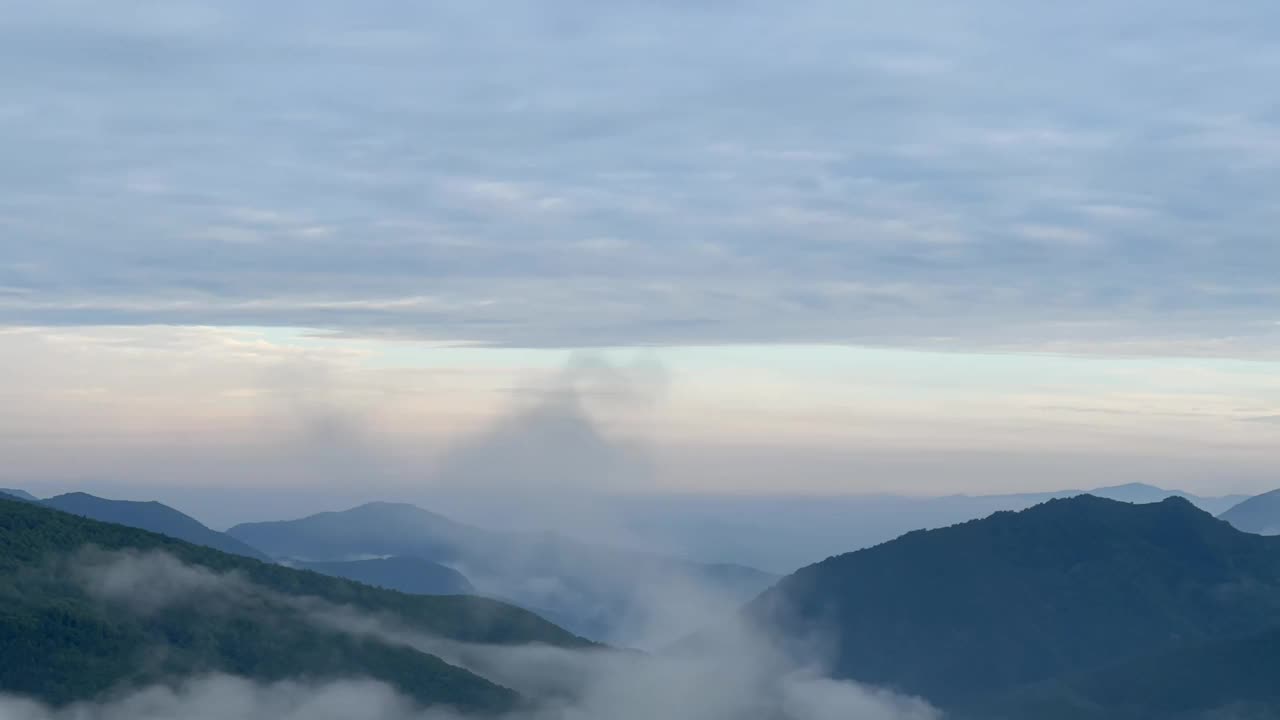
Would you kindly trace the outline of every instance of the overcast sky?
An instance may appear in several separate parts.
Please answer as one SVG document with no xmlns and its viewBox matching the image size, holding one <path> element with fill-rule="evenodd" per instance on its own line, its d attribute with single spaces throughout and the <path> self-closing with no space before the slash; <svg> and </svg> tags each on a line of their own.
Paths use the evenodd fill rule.
<svg viewBox="0 0 1280 720">
<path fill-rule="evenodd" d="M 812 463 L 781 485 L 818 490 L 976 491 L 1050 485 L 1069 479 L 1027 470 L 1025 455 L 1066 458 L 1071 472 L 1235 490 L 1276 486 L 1266 454 L 1280 439 L 1280 136 L 1279 6 L 1269 0 L 1080 2 L 628 1 L 247 2 L 0 1 L 0 399 L 0 441 L 20 458 L 0 480 L 28 484 L 104 477 L 178 483 L 173 470 L 234 462 L 238 478 L 316 478 L 312 464 L 279 471 L 300 447 L 360 446 L 326 468 L 332 482 L 394 463 L 400 484 L 416 482 L 460 440 L 528 410 L 528 394 L 558 396 L 563 365 L 580 348 L 610 348 L 608 360 L 645 375 L 642 407 L 591 409 L 622 445 L 661 448 L 635 485 L 768 491 L 781 483 L 750 452 Z M 980 458 L 915 469 L 920 457 L 958 450 Z M 265 456 L 227 450 L 246 436 L 275 445 Z"/>
</svg>

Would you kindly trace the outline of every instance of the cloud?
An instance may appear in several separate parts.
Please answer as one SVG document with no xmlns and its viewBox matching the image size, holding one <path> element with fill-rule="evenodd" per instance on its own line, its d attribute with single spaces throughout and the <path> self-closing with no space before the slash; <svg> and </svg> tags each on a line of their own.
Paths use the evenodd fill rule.
<svg viewBox="0 0 1280 720">
<path fill-rule="evenodd" d="M 315 598 L 286 596 L 255 586 L 236 574 L 221 574 L 185 564 L 164 553 L 86 551 L 70 562 L 93 595 L 145 614 L 172 604 L 204 606 L 216 597 L 219 612 L 252 612 L 262 600 L 285 604 L 319 627 L 430 653 L 518 691 L 536 703 L 505 720 L 648 720 L 657 716 L 674 720 L 719 720 L 742 717 L 777 717 L 781 720 L 823 720 L 852 717 L 862 720 L 937 720 L 938 713 L 922 701 L 851 683 L 828 679 L 814 668 L 797 666 L 754 631 L 739 623 L 725 623 L 723 631 L 696 646 L 652 655 L 603 649 L 577 650 L 539 646 L 506 647 L 463 644 L 423 635 L 387 616 L 372 615 Z M 419 709 L 385 685 L 358 678 L 326 683 L 285 682 L 266 685 L 217 674 L 190 678 L 180 683 L 122 692 L 103 701 L 52 709 L 26 699 L 0 695 L 0 717 L 29 720 L 166 720 L 173 717 L 216 720 L 368 717 L 377 720 L 439 720 L 455 717 L 446 712 Z M 680 595 L 691 590 L 671 585 L 666 591 Z M 153 587 L 163 590 L 143 601 Z"/>
<path fill-rule="evenodd" d="M 180 717 L 192 720 L 347 720 L 356 717 L 372 720 L 446 720 L 448 713 L 425 713 L 384 684 L 361 680 L 322 683 L 290 682 L 259 684 L 242 678 L 222 675 L 208 675 L 172 687 L 159 685 L 124 693 L 102 703 L 82 703 L 56 709 L 29 700 L 0 695 L 0 715 L 9 720 L 169 720 Z"/>
<path fill-rule="evenodd" d="M 94 548 L 85 548 L 70 560 L 70 570 L 92 596 L 127 607 L 140 614 L 150 614 L 170 606 L 199 604 L 222 611 L 239 603 L 256 591 L 255 587 L 236 573 L 216 573 L 202 566 L 188 565 L 165 552 L 105 551 Z"/>
<path fill-rule="evenodd" d="M 0 275 L 0 323 L 283 325 L 514 346 L 557 346 L 807 342 L 1034 349 L 1062 345 L 1107 350 L 1122 339 L 1171 352 L 1197 343 L 1229 356 L 1276 350 L 1279 247 L 1273 241 L 1277 176 L 1275 115 L 1259 102 L 1280 64 L 1265 32 L 1279 11 L 1261 0 L 1211 6 L 1189 0 L 1019 8 L 991 0 L 961 5 L 929 1 L 904 9 L 821 0 L 788 7 L 767 3 L 563 3 L 539 12 L 494 2 L 380 3 L 151 2 L 130 13 L 108 13 L 92 2 L 66 0 L 15 7 L 0 20 L 0 79 L 8 89 L 0 121 L 0 235 L 8 239 Z"/>
<path fill-rule="evenodd" d="M 653 360 L 641 358 L 636 367 L 615 367 L 595 354 L 579 353 L 571 358 L 563 370 L 545 382 L 517 390 L 507 410 L 487 426 L 448 449 L 435 468 L 431 482 L 433 489 L 527 494 L 535 501 L 537 495 L 554 495 L 552 502 L 563 502 L 565 493 L 599 492 L 646 485 L 652 475 L 646 450 L 640 443 L 621 439 L 601 417 L 642 426 L 645 413 L 660 398 L 666 379 L 662 367 Z"/>
<path fill-rule="evenodd" d="M 154 686 L 123 693 L 101 703 L 80 703 L 57 709 L 25 699 L 0 694 L 0 715 L 9 720 L 171 720 L 179 717 L 194 720 L 348 720 L 355 717 L 370 720 L 462 720 L 462 716 L 445 710 L 420 709 L 385 684 L 362 680 L 260 684 L 235 676 L 207 675 L 173 686 Z M 854 717 L 860 720 L 934 720 L 938 715 L 921 704 L 831 681 L 814 680 L 798 683 L 782 704 L 783 716 L 800 720 L 833 720 Z M 507 716 L 504 720 L 596 720 L 602 717 L 639 720 L 656 717 L 640 713 L 668 705 L 660 700 L 661 694 L 649 693 L 642 709 L 612 706 L 599 715 L 588 715 L 586 709 L 569 707 L 549 712 Z M 676 707 L 667 717 L 677 720 L 718 720 L 734 715 L 700 714 L 703 709 L 718 713 L 721 708 Z M 731 711 L 742 707 L 738 702 L 723 708 Z"/>
</svg>

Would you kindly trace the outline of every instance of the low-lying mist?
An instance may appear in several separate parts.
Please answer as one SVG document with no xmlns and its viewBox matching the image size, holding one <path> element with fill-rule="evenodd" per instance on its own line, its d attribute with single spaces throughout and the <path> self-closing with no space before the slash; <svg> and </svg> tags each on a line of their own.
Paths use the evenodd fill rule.
<svg viewBox="0 0 1280 720">
<path fill-rule="evenodd" d="M 657 359 L 643 355 L 627 365 L 613 364 L 594 353 L 578 353 L 551 376 L 527 377 L 510 395 L 492 420 L 455 441 L 423 470 L 415 495 L 425 507 L 454 519 L 473 520 L 496 533 L 479 553 L 474 542 L 460 558 L 432 557 L 460 571 L 482 594 L 513 601 L 579 633 L 614 644 L 649 649 L 674 640 L 735 609 L 771 582 L 771 576 L 741 568 L 706 568 L 673 563 L 660 539 L 635 535 L 619 511 L 617 493 L 643 493 L 656 485 L 653 449 L 648 441 L 655 406 L 661 403 L 669 379 Z M 376 463 L 376 453 L 362 452 L 361 422 L 325 400 L 323 375 L 299 374 L 322 387 L 316 394 L 299 393 L 295 377 L 282 372 L 271 379 L 289 400 L 308 442 L 334 448 L 350 447 L 362 464 Z M 363 554 L 386 554 L 388 545 L 351 548 Z M 461 505 L 473 510 L 467 517 L 456 519 L 451 509 Z M 346 556 L 308 558 L 316 560 L 350 559 Z M 624 556 L 608 550 L 639 550 Z"/>
<path fill-rule="evenodd" d="M 601 648 L 576 650 L 539 646 L 466 645 L 416 633 L 393 617 L 373 615 L 311 597 L 286 596 L 251 583 L 242 576 L 188 565 L 165 553 L 109 552 L 88 549 L 67 561 L 66 569 L 90 595 L 125 612 L 151 613 L 176 604 L 194 606 L 212 613 L 249 613 L 267 603 L 285 605 L 318 628 L 427 652 L 519 692 L 528 704 L 504 720 L 735 720 L 743 718 L 770 720 L 934 720 L 939 714 L 924 702 L 824 676 L 818 667 L 798 665 L 773 647 L 761 634 L 739 622 L 725 622 L 711 641 L 681 644 L 680 649 L 650 654 Z M 420 708 L 389 686 L 357 677 L 261 684 L 242 678 L 213 673 L 142 688 L 122 689 L 98 701 L 55 708 L 18 697 L 0 696 L 0 718 L 7 720 L 330 720 L 458 720 L 464 716 L 445 708 Z"/>
</svg>

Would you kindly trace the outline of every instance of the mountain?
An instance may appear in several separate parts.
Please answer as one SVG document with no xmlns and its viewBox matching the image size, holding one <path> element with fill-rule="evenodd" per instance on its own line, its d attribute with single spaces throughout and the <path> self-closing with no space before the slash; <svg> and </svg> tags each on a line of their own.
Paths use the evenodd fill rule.
<svg viewBox="0 0 1280 720">
<path fill-rule="evenodd" d="M 1217 514 L 1237 503 L 1245 497 L 1240 495 L 1208 496 L 1200 496 L 1178 490 L 1170 490 L 1143 483 L 1129 483 L 1120 485 L 1103 487 L 1085 491 L 1076 491 L 1056 495 L 1059 497 L 1082 494 L 1089 494 L 1098 497 L 1139 504 L 1160 502 L 1171 497 L 1176 497 L 1185 499 L 1195 506 L 1211 514 Z"/>
<path fill-rule="evenodd" d="M 1245 496 L 1200 496 L 1140 483 L 1132 483 L 1093 489 L 1064 489 L 1042 492 L 990 495 L 906 496 L 887 494 L 807 495 L 760 494 L 652 495 L 600 500 L 603 513 L 612 518 L 632 537 L 669 552 L 704 561 L 732 562 L 786 574 L 823 558 L 880 544 L 913 530 L 945 527 L 1005 510 L 1020 511 L 1052 499 L 1088 494 L 1129 502 L 1156 502 L 1178 495 L 1216 516 L 1242 500 Z M 523 510 L 518 498 L 481 499 L 468 504 L 481 507 L 490 527 L 502 527 L 503 516 L 519 518 Z M 509 503 L 500 514 L 491 508 L 500 503 Z M 456 501 L 465 510 L 467 503 Z"/>
<path fill-rule="evenodd" d="M 234 554 L 261 560 L 269 559 L 264 554 L 237 539 L 208 528 L 194 519 L 172 508 L 157 502 L 146 502 L 110 500 L 79 492 L 60 495 L 41 502 L 48 507 L 100 521 L 115 523 L 166 535 L 180 540 Z"/>
<path fill-rule="evenodd" d="M 502 533 L 465 525 L 408 504 L 371 503 L 347 511 L 323 513 L 292 521 L 243 524 L 232 528 L 227 533 L 276 557 L 302 558 L 310 561 L 379 556 L 413 557 L 447 565 L 461 571 L 481 593 L 502 598 L 545 614 L 548 618 L 586 637 L 618 643 L 628 643 L 628 629 L 640 626 L 649 628 L 674 616 L 672 633 L 686 633 L 711 618 L 693 614 L 727 612 L 772 584 L 777 577 L 751 568 L 729 564 L 709 564 L 579 542 L 554 533 Z M 674 586 L 687 593 L 683 600 L 655 609 Z M 705 604 L 686 601 L 692 594 L 709 599 Z"/>
<path fill-rule="evenodd" d="M 366 677 L 385 682 L 420 702 L 488 712 L 510 709 L 518 700 L 514 693 L 428 654 L 349 629 L 336 616 L 353 613 L 365 618 L 393 618 L 401 632 L 487 645 L 538 644 L 581 648 L 590 644 L 522 609 L 487 599 L 461 596 L 413 596 L 233 555 L 117 524 L 102 523 L 28 503 L 0 499 L 0 691 L 25 695 L 56 704 L 94 698 L 111 690 L 214 672 L 230 673 L 266 682 L 288 679 L 322 680 Z"/>
<path fill-rule="evenodd" d="M 1050 501 L 1018 513 L 1006 512 L 942 529 L 913 532 L 876 547 L 831 558 L 790 575 L 747 606 L 746 617 L 790 648 L 811 652 L 815 645 L 827 651 L 835 675 L 922 696 L 943 707 L 954 707 L 1122 659 L 1264 630 L 1280 620 L 1280 540 L 1242 533 L 1178 497 L 1140 506 L 1086 495 Z"/>
<path fill-rule="evenodd" d="M 18 499 L 31 502 L 37 502 L 38 498 L 25 491 L 17 489 L 0 488 L 0 495 L 6 495 Z"/>
<path fill-rule="evenodd" d="M 274 557 L 294 557 L 308 560 L 339 559 L 371 555 L 409 555 L 447 562 L 456 560 L 459 547 L 496 540 L 490 533 L 408 504 L 374 502 L 341 512 L 324 512 L 296 520 L 248 523 L 229 528 L 227 534 L 261 549 Z"/>
<path fill-rule="evenodd" d="M 389 557 L 362 560 L 318 562 L 295 562 L 293 566 L 332 576 L 345 578 L 368 585 L 396 590 L 404 593 L 428 595 L 460 595 L 475 594 L 476 590 L 464 575 L 453 569 L 435 562 L 412 557 Z"/>
<path fill-rule="evenodd" d="M 1242 531 L 1263 535 L 1280 535 L 1280 490 L 1276 490 L 1244 500 L 1222 514 L 1218 517 Z"/>
<path fill-rule="evenodd" d="M 978 707 L 964 709 L 957 716 L 977 720 L 1144 720 L 1158 718 L 1162 720 L 1265 719 L 1280 717 L 1280 683 L 1276 682 L 1276 671 L 1280 666 L 1280 627 L 1260 632 L 1110 664 L 1100 669 L 1021 689 Z"/>
</svg>

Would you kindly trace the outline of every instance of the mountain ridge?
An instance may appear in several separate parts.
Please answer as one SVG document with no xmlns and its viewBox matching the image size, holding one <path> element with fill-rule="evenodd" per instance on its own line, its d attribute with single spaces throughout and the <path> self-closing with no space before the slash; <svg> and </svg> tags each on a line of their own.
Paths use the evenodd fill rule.
<svg viewBox="0 0 1280 720">
<path fill-rule="evenodd" d="M 1263 535 L 1280 535 L 1280 488 L 1247 499 L 1227 510 L 1218 517 L 1242 531 Z"/>
<path fill-rule="evenodd" d="M 439 563 L 412 557 L 392 556 L 393 557 L 343 561 L 320 561 L 285 563 L 301 568 L 374 586 L 411 594 L 434 595 L 476 595 L 476 589 L 464 575 L 449 567 Z"/>
<path fill-rule="evenodd" d="M 1280 616 L 1280 542 L 1239 532 L 1179 497 L 1152 504 L 1131 504 L 1084 495 L 1049 501 L 1020 512 L 1004 511 L 941 529 L 915 531 L 868 549 L 834 556 L 793 573 L 746 606 L 746 618 L 788 646 L 837 631 L 828 650 L 831 668 L 839 676 L 919 695 L 946 707 L 1097 664 L 1116 656 L 1261 629 Z"/>
<path fill-rule="evenodd" d="M 30 502 L 37 502 L 40 500 L 30 493 L 20 489 L 4 488 L 0 488 L 0 495 L 5 495 L 22 500 Z"/>
<path fill-rule="evenodd" d="M 638 613 L 646 613 L 649 596 L 662 586 L 677 583 L 700 583 L 741 603 L 776 581 L 776 576 L 749 567 L 727 563 L 703 563 L 649 553 L 592 545 L 552 532 L 517 533 L 488 530 L 460 523 L 436 513 L 405 503 L 374 502 L 341 511 L 320 513 L 295 520 L 240 524 L 229 529 L 228 534 L 276 557 L 293 557 L 308 561 L 341 560 L 372 556 L 418 557 L 459 570 L 480 592 L 544 612 L 573 631 L 603 641 L 619 642 L 618 630 Z M 731 612 L 735 603 L 725 602 L 725 610 Z"/>
<path fill-rule="evenodd" d="M 102 498 L 83 492 L 71 492 L 39 501 L 43 506 L 104 522 L 112 522 L 165 535 L 225 552 L 261 560 L 269 559 L 265 554 L 240 540 L 208 528 L 193 518 L 169 506 L 157 501 L 131 501 Z"/>
<path fill-rule="evenodd" d="M 520 700 L 513 692 L 429 654 L 308 620 L 305 609 L 318 603 L 371 617 L 393 617 L 409 630 L 457 642 L 502 645 L 537 643 L 579 649 L 593 645 L 520 608 L 492 600 L 463 596 L 414 596 L 255 560 L 119 524 L 102 522 L 25 502 L 0 498 L 0 690 L 25 695 L 59 705 L 98 697 L 103 693 L 211 672 L 225 672 L 266 682 L 286 679 L 367 677 L 388 683 L 418 702 L 497 712 L 512 709 Z M 219 594 L 201 591 L 198 604 L 158 606 L 152 611 L 131 611 L 94 595 L 75 566 L 87 546 L 95 556 L 129 552 L 123 557 L 136 565 L 170 557 L 162 566 L 197 569 L 200 581 L 213 591 L 227 582 L 236 592 L 255 587 L 253 599 L 243 608 Z M 171 583 L 151 584 L 149 593 L 124 595 L 121 602 L 151 602 L 162 597 Z"/>
</svg>

